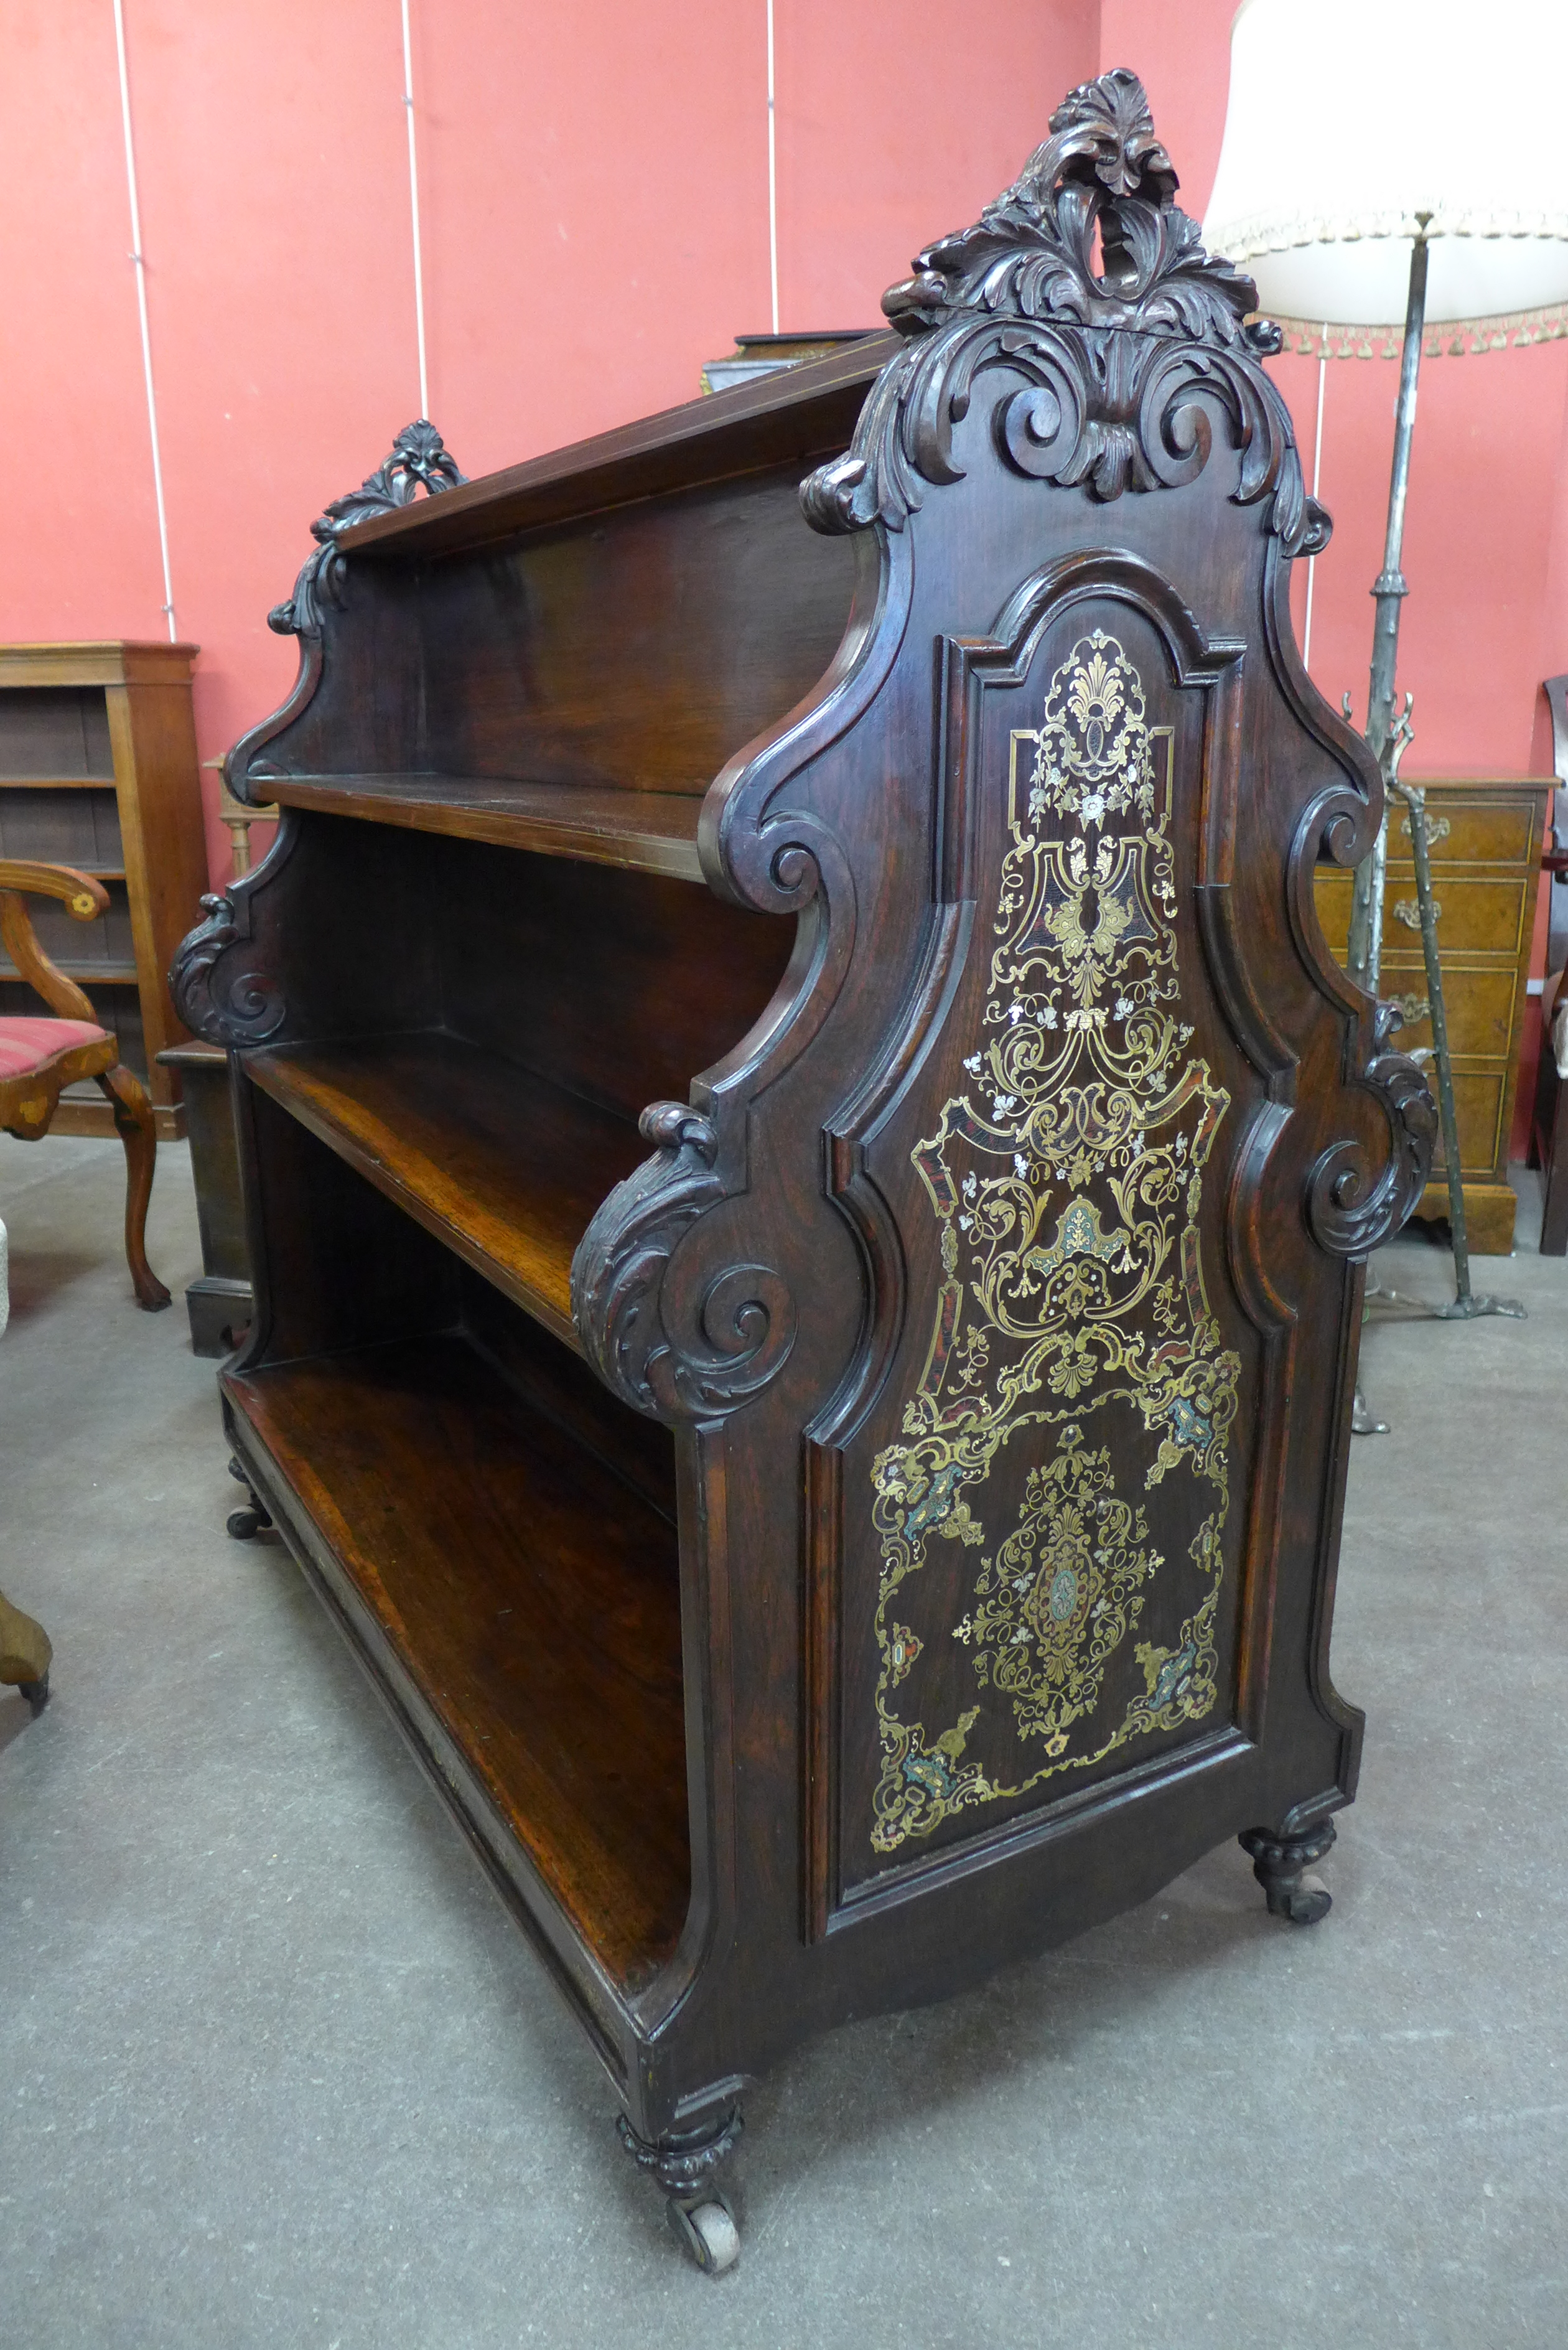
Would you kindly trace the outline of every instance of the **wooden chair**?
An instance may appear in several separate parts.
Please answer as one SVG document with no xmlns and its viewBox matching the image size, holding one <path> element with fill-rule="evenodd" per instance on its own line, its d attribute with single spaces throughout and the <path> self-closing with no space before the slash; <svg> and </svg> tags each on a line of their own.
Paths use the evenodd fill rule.
<svg viewBox="0 0 1568 2350">
<path fill-rule="evenodd" d="M 150 1312 L 168 1306 L 171 1295 L 148 1265 L 144 1246 L 146 1217 L 155 1164 L 156 1139 L 151 1104 L 142 1083 L 120 1062 L 117 1038 L 99 1024 L 87 994 L 57 969 L 40 946 L 24 901 L 24 893 L 57 899 L 73 920 L 89 921 L 108 910 L 109 897 L 99 881 L 72 868 L 22 860 L 0 860 L 0 937 L 17 972 L 48 1005 L 52 1017 L 0 1016 L 0 1129 L 26 1141 L 47 1132 L 64 1087 L 91 1076 L 109 1099 L 129 1163 L 124 1243 L 138 1302 Z"/>
</svg>

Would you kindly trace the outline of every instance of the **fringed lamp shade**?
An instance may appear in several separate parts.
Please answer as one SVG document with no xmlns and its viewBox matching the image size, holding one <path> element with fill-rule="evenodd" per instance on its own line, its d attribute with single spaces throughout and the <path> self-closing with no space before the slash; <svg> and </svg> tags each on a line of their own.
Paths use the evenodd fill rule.
<svg viewBox="0 0 1568 2350">
<path fill-rule="evenodd" d="M 1233 22 L 1231 86 L 1221 155 L 1203 232 L 1206 246 L 1242 265 L 1258 284 L 1260 307 L 1303 349 L 1364 357 L 1398 342 L 1419 215 L 1430 214 L 1425 349 L 1433 354 L 1568 336 L 1568 138 L 1558 129 L 1568 97 L 1568 0 L 1504 0 L 1487 9 L 1448 0 L 1244 0 Z"/>
</svg>

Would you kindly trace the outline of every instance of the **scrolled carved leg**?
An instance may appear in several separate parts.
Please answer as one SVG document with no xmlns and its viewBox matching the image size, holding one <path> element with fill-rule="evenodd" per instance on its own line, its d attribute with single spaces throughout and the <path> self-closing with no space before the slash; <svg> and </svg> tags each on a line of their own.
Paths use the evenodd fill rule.
<svg viewBox="0 0 1568 2350">
<path fill-rule="evenodd" d="M 739 2107 L 732 2109 L 717 2126 L 650 2143 L 640 2137 L 624 2116 L 618 2117 L 618 2131 L 626 2148 L 640 2169 L 654 2176 L 666 2197 L 667 2220 L 677 2240 L 700 2269 L 713 2275 L 724 2272 L 739 2259 L 740 2242 L 737 2216 L 731 2199 L 715 2183 L 715 2174 L 732 2151 L 744 2126 Z"/>
<path fill-rule="evenodd" d="M 0 1683 L 12 1684 L 38 1711 L 47 1700 L 52 1645 L 42 1627 L 34 1619 L 11 1605 L 0 1593 Z"/>
<path fill-rule="evenodd" d="M 1265 1893 L 1269 1913 L 1303 1925 L 1318 1922 L 1332 1907 L 1332 1897 L 1319 1878 L 1305 1873 L 1313 1864 L 1325 1856 L 1335 1841 L 1336 1832 L 1332 1820 L 1324 1820 L 1296 1837 L 1283 1837 L 1260 1827 L 1242 1833 L 1238 1841 L 1252 1858 L 1255 1877 Z"/>
<path fill-rule="evenodd" d="M 155 1166 L 156 1138 L 151 1102 L 138 1077 L 121 1064 L 99 1076 L 97 1082 L 110 1103 L 116 1128 L 125 1149 L 127 1161 L 126 1253 L 139 1304 L 147 1311 L 160 1311 L 171 1304 L 171 1294 L 151 1269 L 145 1254 L 145 1226 Z"/>
</svg>

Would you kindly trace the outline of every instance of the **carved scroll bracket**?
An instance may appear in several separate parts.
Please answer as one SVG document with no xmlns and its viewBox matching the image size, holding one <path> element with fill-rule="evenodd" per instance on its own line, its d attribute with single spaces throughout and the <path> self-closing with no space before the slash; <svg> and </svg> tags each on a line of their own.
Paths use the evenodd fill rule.
<svg viewBox="0 0 1568 2350">
<path fill-rule="evenodd" d="M 644 1110 L 639 1127 L 658 1153 L 607 1195 L 580 1243 L 572 1265 L 573 1312 L 589 1360 L 608 1387 L 635 1409 L 667 1422 L 721 1419 L 759 1393 L 774 1377 L 793 1348 L 796 1319 L 794 1300 L 778 1273 L 754 1262 L 682 1266 L 671 1261 L 700 1221 L 730 1195 L 721 1170 L 718 1130 L 711 1120 L 682 1104 L 660 1101 Z"/>
<path fill-rule="evenodd" d="M 296 833 L 286 810 L 274 843 L 261 865 L 226 893 L 204 895 L 200 901 L 206 919 L 181 941 L 169 973 L 170 991 L 177 1014 L 194 1034 L 226 1047 L 257 1045 L 277 1037 L 287 1022 L 287 1006 L 265 942 L 253 935 L 252 901 L 257 889 L 273 880 L 291 853 Z"/>
<path fill-rule="evenodd" d="M 387 459 L 358 489 L 332 501 L 310 527 L 317 545 L 299 571 L 292 595 L 268 613 L 269 629 L 300 639 L 300 669 L 289 696 L 276 712 L 242 737 L 224 761 L 224 777 L 231 793 L 244 805 L 268 805 L 265 792 L 253 794 L 251 784 L 265 784 L 269 771 L 256 754 L 297 717 L 312 699 L 322 674 L 323 612 L 343 607 L 346 562 L 340 541 L 358 524 L 410 504 L 421 484 L 431 496 L 465 481 L 432 424 L 421 419 L 401 430 Z"/>
<path fill-rule="evenodd" d="M 1308 1225 L 1318 1243 L 1330 1253 L 1360 1261 L 1398 1232 L 1410 1216 L 1429 1178 L 1438 1125 L 1436 1106 L 1420 1067 L 1406 1055 L 1380 1050 L 1389 1028 L 1394 1007 L 1378 1005 L 1375 1025 L 1375 1054 L 1358 1084 L 1374 1095 L 1387 1122 L 1391 1151 L 1380 1173 L 1372 1174 L 1366 1151 L 1359 1142 L 1346 1139 L 1327 1149 L 1315 1161 L 1307 1179 L 1305 1210 Z"/>
</svg>

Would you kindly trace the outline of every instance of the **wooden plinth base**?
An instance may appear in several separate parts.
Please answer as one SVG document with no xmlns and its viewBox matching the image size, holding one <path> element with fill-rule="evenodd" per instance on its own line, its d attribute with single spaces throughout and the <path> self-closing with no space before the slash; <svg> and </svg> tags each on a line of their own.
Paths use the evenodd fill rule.
<svg viewBox="0 0 1568 2350">
<path fill-rule="evenodd" d="M 1508 1184 L 1467 1182 L 1463 1187 L 1468 1245 L 1471 1255 L 1510 1255 L 1513 1250 L 1517 1196 Z M 1414 1218 L 1428 1221 L 1446 1220 L 1449 1211 L 1446 1181 L 1433 1181 L 1427 1186 L 1414 1212 Z"/>
<path fill-rule="evenodd" d="M 248 1281 L 202 1274 L 187 1286 L 185 1295 L 192 1333 L 192 1353 L 201 1357 L 222 1358 L 233 1352 L 254 1315 L 253 1290 Z"/>
<path fill-rule="evenodd" d="M 115 1139 L 116 1131 L 109 1105 L 102 1101 L 78 1101 L 61 1097 L 48 1130 L 55 1134 Z M 160 1142 L 185 1139 L 186 1132 L 184 1104 L 154 1105 L 155 1132 Z"/>
</svg>

